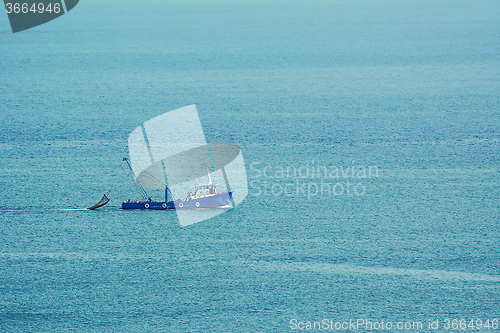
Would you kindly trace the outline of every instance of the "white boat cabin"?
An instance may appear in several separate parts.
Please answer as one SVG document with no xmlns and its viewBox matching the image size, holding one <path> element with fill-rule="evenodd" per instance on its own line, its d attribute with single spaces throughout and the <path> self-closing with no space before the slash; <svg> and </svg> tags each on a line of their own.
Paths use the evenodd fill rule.
<svg viewBox="0 0 500 333">
<path fill-rule="evenodd" d="M 188 196 L 188 200 L 201 198 L 210 196 L 215 195 L 217 194 L 217 190 L 215 184 L 211 183 L 213 184 L 203 185 L 197 185 L 195 188 L 194 192 L 189 192 Z"/>
</svg>

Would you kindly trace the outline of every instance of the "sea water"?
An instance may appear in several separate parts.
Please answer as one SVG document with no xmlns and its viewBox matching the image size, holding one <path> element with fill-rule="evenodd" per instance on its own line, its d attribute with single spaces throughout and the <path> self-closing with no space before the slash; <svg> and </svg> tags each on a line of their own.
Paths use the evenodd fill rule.
<svg viewBox="0 0 500 333">
<path fill-rule="evenodd" d="M 6 13 L 0 17 L 0 185 L 3 200 L 0 204 L 0 328 L 7 332 L 261 332 L 316 331 L 466 331 L 495 332 L 500 318 L 500 234 L 498 230 L 500 169 L 499 55 L 500 9 L 498 1 L 388 1 L 175 2 L 81 1 L 70 13 L 38 27 L 12 35 Z M 127 137 L 134 128 L 157 115 L 196 103 L 207 141 L 236 142 L 242 149 L 250 192 L 241 205 L 212 219 L 181 228 L 174 211 L 121 211 L 120 201 L 141 198 L 123 158 L 128 156 Z M 85 210 L 110 189 L 111 203 L 96 211 Z"/>
</svg>

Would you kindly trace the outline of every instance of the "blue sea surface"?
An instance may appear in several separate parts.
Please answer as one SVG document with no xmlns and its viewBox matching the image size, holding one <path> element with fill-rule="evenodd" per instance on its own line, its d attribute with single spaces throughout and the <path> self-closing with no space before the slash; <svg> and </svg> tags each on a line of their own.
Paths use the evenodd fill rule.
<svg viewBox="0 0 500 333">
<path fill-rule="evenodd" d="M 372 331 L 423 332 L 454 331 L 497 332 L 500 318 L 500 2 L 492 0 L 466 1 L 248 1 L 88 1 L 81 1 L 71 12 L 40 26 L 13 35 L 6 14 L 0 14 L 0 193 L 0 330 L 7 332 L 262 332 L 317 331 L 367 332 Z M 123 157 L 128 156 L 127 137 L 134 128 L 163 113 L 196 103 L 207 141 L 235 142 L 242 148 L 250 192 L 241 205 L 207 221 L 181 228 L 174 211 L 122 211 L 121 201 L 141 197 Z M 111 203 L 97 211 L 86 211 L 110 188 Z M 351 321 L 362 325 L 345 327 Z M 159 200 L 162 192 L 151 192 Z"/>
</svg>

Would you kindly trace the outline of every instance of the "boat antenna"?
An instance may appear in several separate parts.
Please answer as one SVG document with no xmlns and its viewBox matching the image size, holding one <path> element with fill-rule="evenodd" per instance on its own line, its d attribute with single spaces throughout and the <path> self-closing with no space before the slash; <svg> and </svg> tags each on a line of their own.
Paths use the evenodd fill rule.
<svg viewBox="0 0 500 333">
<path fill-rule="evenodd" d="M 209 186 L 211 184 L 213 184 L 210 174 L 209 167 L 207 167 L 207 172 L 209 180 L 209 184 L 208 182 Z"/>
</svg>

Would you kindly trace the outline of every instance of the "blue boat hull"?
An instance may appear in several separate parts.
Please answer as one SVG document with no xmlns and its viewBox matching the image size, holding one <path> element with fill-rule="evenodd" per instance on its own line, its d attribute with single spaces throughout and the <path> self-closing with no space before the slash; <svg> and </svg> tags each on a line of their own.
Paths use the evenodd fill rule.
<svg viewBox="0 0 500 333">
<path fill-rule="evenodd" d="M 175 205 L 175 209 L 182 209 L 205 208 L 217 208 L 229 206 L 232 196 L 232 192 L 224 192 L 226 193 L 215 194 L 217 195 L 208 196 L 200 198 L 193 199 L 186 201 L 176 200 L 178 201 L 173 202 Z"/>
<path fill-rule="evenodd" d="M 214 208 L 229 208 L 232 195 L 232 191 L 223 193 L 185 201 L 180 200 L 164 202 L 150 201 L 127 201 L 122 203 L 122 209 L 157 210 L 187 209 Z"/>
<path fill-rule="evenodd" d="M 172 201 L 166 202 L 146 201 L 148 202 L 140 201 L 127 201 L 122 203 L 122 209 L 133 209 L 138 210 L 136 209 L 144 210 L 148 209 L 157 210 L 162 210 L 175 209 L 175 205 Z"/>
</svg>

